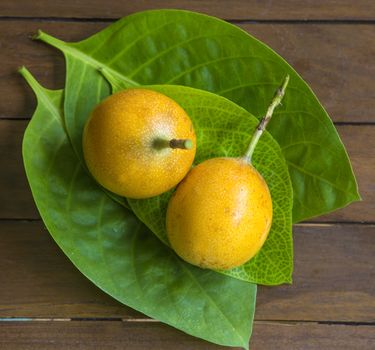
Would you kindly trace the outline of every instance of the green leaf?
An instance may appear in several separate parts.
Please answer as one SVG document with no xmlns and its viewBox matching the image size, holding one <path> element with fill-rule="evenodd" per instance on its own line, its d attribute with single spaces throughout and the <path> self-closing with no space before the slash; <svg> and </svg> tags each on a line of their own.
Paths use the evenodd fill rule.
<svg viewBox="0 0 375 350">
<path fill-rule="evenodd" d="M 293 222 L 296 222 L 332 211 L 360 198 L 357 186 L 347 154 L 329 117 L 309 87 L 289 65 L 278 55 L 265 45 L 237 27 L 215 18 L 193 12 L 173 10 L 159 10 L 142 12 L 126 17 L 91 37 L 78 43 L 66 43 L 41 32 L 37 37 L 63 51 L 67 62 L 65 109 L 68 134 L 79 141 L 82 127 L 93 106 L 109 93 L 109 87 L 101 78 L 96 70 L 102 66 L 111 73 L 126 81 L 128 86 L 160 84 L 172 84 L 185 85 L 214 92 L 226 97 L 260 117 L 264 114 L 275 90 L 287 72 L 291 76 L 288 92 L 283 101 L 283 107 L 279 108 L 269 126 L 269 131 L 280 145 L 288 164 L 294 192 Z M 81 153 L 80 141 L 73 146 Z"/>
<path fill-rule="evenodd" d="M 269 133 L 265 132 L 254 151 L 253 164 L 266 180 L 271 193 L 273 205 L 273 220 L 271 229 L 268 237 L 260 252 L 250 261 L 239 267 L 222 273 L 244 280 L 260 284 L 275 285 L 292 281 L 293 259 L 292 228 L 292 188 L 287 167 L 279 146 Z M 205 91 L 181 86 L 165 85 L 155 86 L 146 87 L 169 96 L 182 106 L 191 118 L 197 134 L 197 152 L 195 160 L 196 164 L 214 157 L 239 157 L 244 154 L 251 139 L 253 133 L 258 124 L 258 120 L 245 110 L 227 99 Z M 173 191 L 153 198 L 140 200 L 127 199 L 131 208 L 141 221 L 145 223 L 165 244 L 169 245 L 166 233 L 166 225 L 165 220 L 168 201 Z M 114 92 L 124 89 L 127 85 L 127 81 L 122 81 L 103 69 L 103 74 L 111 84 Z"/>
<path fill-rule="evenodd" d="M 64 129 L 64 121 L 62 115 L 63 91 L 51 91 L 40 86 L 24 67 L 20 71 L 37 95 L 38 105 L 33 117 L 26 130 L 23 141 L 23 155 L 25 168 L 35 201 L 45 224 L 55 241 L 78 269 L 97 286 L 121 302 L 150 316 L 195 336 L 221 345 L 248 347 L 255 307 L 256 285 L 244 282 L 210 271 L 196 268 L 178 259 L 172 251 L 164 245 L 127 210 L 110 198 L 88 175 L 74 152 Z"/>
</svg>

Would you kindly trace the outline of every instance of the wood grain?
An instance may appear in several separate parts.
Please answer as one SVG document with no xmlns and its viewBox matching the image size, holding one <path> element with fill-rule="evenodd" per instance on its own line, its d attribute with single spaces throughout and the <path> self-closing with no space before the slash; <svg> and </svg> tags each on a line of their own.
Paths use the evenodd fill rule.
<svg viewBox="0 0 375 350">
<path fill-rule="evenodd" d="M 268 44 L 289 62 L 311 86 L 335 122 L 375 122 L 375 100 L 373 96 L 373 78 L 375 74 L 375 31 L 372 25 L 293 24 L 246 24 L 241 27 Z M 60 88 L 64 86 L 65 69 L 62 55 L 57 51 L 41 43 L 31 41 L 29 37 L 39 28 L 67 41 L 78 41 L 104 28 L 108 23 L 99 22 L 79 23 L 28 21 L 0 21 L 1 64 L 0 69 L 0 93 L 3 98 L 0 101 L 0 117 L 12 118 L 17 117 L 30 117 L 35 106 L 33 95 L 16 72 L 17 66 L 26 65 L 47 88 Z"/>
<path fill-rule="evenodd" d="M 337 19 L 346 20 L 367 20 L 375 18 L 375 8 L 373 0 L 358 0 L 354 3 L 350 0 L 334 0 L 326 1 L 320 0 L 312 1 L 306 0 L 302 1 L 296 0 L 272 1 L 242 0 L 233 0 L 229 2 L 225 0 L 152 0 L 134 1 L 120 0 L 109 3 L 103 0 L 56 0 L 52 2 L 47 0 L 20 0 L 16 1 L 3 1 L 0 6 L 0 16 L 38 17 L 94 18 L 118 18 L 128 14 L 147 9 L 175 8 L 201 12 L 227 19 L 277 20 Z"/>
<path fill-rule="evenodd" d="M 224 349 L 229 349 L 212 344 L 185 334 L 168 326 L 158 323 L 145 322 L 85 321 L 32 321 L 30 322 L 0 322 L 0 348 L 16 350 L 59 350 L 74 349 L 81 350 L 85 349 L 90 350 L 95 350 L 110 349 L 117 350 L 172 349 L 176 350 L 191 349 L 203 350 Z"/>
<path fill-rule="evenodd" d="M 374 321 L 375 303 L 375 266 L 371 263 L 375 254 L 375 225 L 313 225 L 298 225 L 293 228 L 294 251 L 294 263 L 293 284 L 276 287 L 260 287 L 258 292 L 257 303 L 256 319 L 273 320 L 357 321 L 370 322 Z"/>
<path fill-rule="evenodd" d="M 23 165 L 22 154 L 22 142 L 23 134 L 28 121 L 10 121 L 0 120 L 0 169 L 3 169 L 0 173 L 0 218 L 18 218 L 27 219 L 40 217 L 35 205 L 26 177 Z"/>
<path fill-rule="evenodd" d="M 7 170 L 0 172 L 0 218 L 13 218 L 26 219 L 39 218 L 28 186 L 23 167 L 21 150 L 22 136 L 28 121 L 18 120 L 0 120 L 0 167 Z M 375 191 L 373 177 L 373 170 L 375 167 L 375 156 L 373 150 L 375 147 L 375 126 L 363 125 L 356 126 L 348 125 L 339 125 L 338 131 L 348 151 L 357 177 L 359 182 L 360 192 L 363 198 L 363 202 L 357 202 L 352 204 L 346 208 L 316 219 L 318 221 L 330 222 L 343 221 L 357 221 L 370 222 L 374 220 L 375 204 Z"/>
<path fill-rule="evenodd" d="M 313 350 L 347 350 L 364 349 L 369 350 L 374 348 L 375 340 L 375 330 L 373 326 L 326 325 L 311 323 L 297 323 L 293 324 L 283 323 L 265 323 L 255 322 L 254 331 L 250 344 L 252 350 Z"/>
<path fill-rule="evenodd" d="M 375 2 L 371 0 L 315 0 L 258 1 L 254 0 L 145 0 L 141 1 L 67 0 L 0 1 L 0 267 L 0 350 L 121 349 L 143 350 L 148 349 L 225 349 L 188 335 L 148 318 L 142 314 L 117 302 L 94 285 L 79 272 L 55 244 L 39 218 L 23 170 L 21 152 L 21 140 L 27 121 L 17 119 L 29 119 L 35 107 L 35 97 L 16 72 L 17 66 L 26 65 L 46 87 L 63 88 L 65 76 L 64 60 L 59 52 L 41 43 L 31 41 L 28 37 L 40 28 L 66 41 L 77 41 L 89 36 L 110 24 L 111 20 L 145 9 L 160 8 L 177 8 L 198 11 L 230 20 L 239 20 L 241 27 L 269 45 L 287 60 L 311 86 L 335 122 L 346 123 L 375 123 L 373 89 L 373 79 L 375 75 Z M 364 201 L 319 219 L 326 222 L 343 221 L 347 224 L 304 224 L 294 227 L 295 268 L 293 285 L 258 288 L 256 318 L 251 345 L 251 350 L 332 350 L 373 349 L 375 342 L 374 322 L 375 302 L 374 233 L 375 191 L 373 177 L 375 166 L 375 125 L 341 125 L 338 129 L 351 157 Z M 32 321 L 8 321 L 14 318 L 32 318 Z M 351 224 L 362 220 L 368 224 Z"/>
<path fill-rule="evenodd" d="M 29 322 L 0 322 L 0 347 L 5 349 L 20 350 L 64 350 L 68 349 L 87 350 L 116 349 L 120 350 L 168 349 L 178 350 L 193 349 L 198 350 L 229 349 L 224 347 L 206 342 L 190 336 L 168 326 L 157 323 L 144 322 L 84 321 L 33 321 Z M 372 349 L 375 339 L 373 326 L 325 325 L 314 323 L 296 323 L 292 324 L 269 322 L 255 322 L 253 334 L 250 344 L 251 349 L 258 350 L 276 349 L 281 350 L 327 350 L 338 349 L 342 350 L 365 349 Z"/>
<path fill-rule="evenodd" d="M 375 306 L 375 269 L 372 262 L 375 251 L 375 225 L 299 225 L 294 228 L 295 259 L 294 284 L 275 287 L 259 287 L 258 294 L 256 316 L 256 320 L 289 320 L 322 321 L 373 322 Z M 84 277 L 58 248 L 51 238 L 41 222 L 4 221 L 0 223 L 0 265 L 4 272 L 0 274 L 0 317 L 55 317 L 60 318 L 95 317 L 99 318 L 144 319 L 142 315 L 133 310 L 122 305 L 102 292 Z"/>
</svg>

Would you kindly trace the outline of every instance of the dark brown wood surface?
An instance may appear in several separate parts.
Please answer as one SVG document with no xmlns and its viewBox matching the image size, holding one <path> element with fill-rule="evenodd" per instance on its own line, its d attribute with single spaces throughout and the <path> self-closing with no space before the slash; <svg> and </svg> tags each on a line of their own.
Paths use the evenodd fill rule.
<svg viewBox="0 0 375 350">
<path fill-rule="evenodd" d="M 0 15 L 10 17 L 36 17 L 43 18 L 47 17 L 68 18 L 99 18 L 116 19 L 122 16 L 147 9 L 158 9 L 169 8 L 182 9 L 201 12 L 226 19 L 255 20 L 304 20 L 308 19 L 321 20 L 338 20 L 375 20 L 375 6 L 373 0 L 327 0 L 309 0 L 305 1 L 295 0 L 274 1 L 240 0 L 148 0 L 137 1 L 120 0 L 109 3 L 102 0 L 87 0 L 73 1 L 57 0 L 53 1 L 47 0 L 19 0 L 17 1 L 3 1 Z"/>
<path fill-rule="evenodd" d="M 105 27 L 114 19 L 141 10 L 155 8 L 181 8 L 199 11 L 230 20 L 269 45 L 288 60 L 310 85 L 332 117 L 347 148 L 358 180 L 363 201 L 328 215 L 294 227 L 295 267 L 292 285 L 258 288 L 256 319 L 251 345 L 254 350 L 285 349 L 291 350 L 375 349 L 375 195 L 374 180 L 375 158 L 375 100 L 374 96 L 375 66 L 375 2 L 371 0 L 299 1 L 212 0 L 200 1 L 174 0 L 146 1 L 63 0 L 19 0 L 0 2 L 0 304 L 0 349 L 150 349 L 219 349 L 223 348 L 192 337 L 144 316 L 112 299 L 86 279 L 68 260 L 53 241 L 40 219 L 32 199 L 22 165 L 21 146 L 23 133 L 35 106 L 35 97 L 16 72 L 18 66 L 25 64 L 46 87 L 63 88 L 65 71 L 63 57 L 59 52 L 41 43 L 31 41 L 29 36 L 40 28 L 66 41 L 78 41 Z"/>
<path fill-rule="evenodd" d="M 104 321 L 70 321 L 69 320 L 43 320 L 31 322 L 3 322 L 0 326 L 0 331 L 3 335 L 0 339 L 0 348 L 16 350 L 62 350 L 71 349 L 84 350 L 88 349 L 93 350 L 113 349 L 118 350 L 142 350 L 146 349 L 179 350 L 191 349 L 198 350 L 223 350 L 228 348 L 216 345 L 194 338 L 172 328 L 155 322 L 136 321 L 126 322 L 108 320 Z M 375 338 L 373 327 L 365 325 L 360 327 L 356 327 L 344 325 L 326 325 L 315 322 L 309 323 L 264 322 L 256 321 L 250 347 L 254 350 L 274 349 L 281 350 L 292 350 L 338 349 L 342 350 L 373 349 Z"/>
</svg>

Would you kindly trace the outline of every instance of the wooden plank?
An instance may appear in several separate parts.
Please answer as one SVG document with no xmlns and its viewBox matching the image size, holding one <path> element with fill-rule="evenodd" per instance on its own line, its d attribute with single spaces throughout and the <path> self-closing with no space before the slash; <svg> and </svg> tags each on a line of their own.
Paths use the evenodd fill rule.
<svg viewBox="0 0 375 350">
<path fill-rule="evenodd" d="M 38 218 L 40 217 L 35 205 L 26 177 L 23 165 L 22 154 L 22 137 L 28 121 L 10 121 L 0 120 L 0 207 L 0 218 Z"/>
<path fill-rule="evenodd" d="M 228 19 L 276 20 L 302 20 L 313 19 L 367 20 L 375 18 L 375 11 L 374 2 L 370 0 L 359 0 L 354 3 L 350 0 L 330 1 L 317 0 L 311 1 L 286 0 L 281 2 L 246 0 L 233 0 L 229 3 L 225 0 L 203 0 L 198 1 L 184 0 L 155 0 L 132 1 L 121 0 L 112 2 L 110 6 L 103 0 L 83 0 L 79 1 L 69 0 L 57 0 L 53 2 L 46 0 L 38 0 L 31 2 L 27 0 L 20 0 L 16 1 L 3 1 L 0 6 L 0 16 L 40 17 L 95 18 L 115 18 L 139 11 L 150 9 L 175 8 L 201 12 Z"/>
<path fill-rule="evenodd" d="M 18 350 L 65 350 L 69 349 L 90 350 L 102 349 L 141 350 L 152 348 L 157 349 L 172 350 L 194 349 L 198 350 L 219 349 L 229 349 L 190 336 L 168 326 L 154 322 L 74 321 L 33 321 L 29 322 L 0 322 L 0 348 Z M 325 350 L 338 349 L 342 350 L 363 349 L 373 349 L 375 338 L 374 326 L 325 325 L 314 323 L 300 323 L 290 324 L 271 322 L 255 322 L 253 335 L 250 342 L 251 349 L 306 350 Z"/>
<path fill-rule="evenodd" d="M 256 316 L 256 320 L 285 320 L 326 321 L 369 322 L 373 321 L 375 306 L 375 269 L 372 263 L 375 250 L 375 225 L 299 225 L 294 228 L 295 258 L 294 284 L 275 287 L 259 287 L 258 294 Z M 133 319 L 144 319 L 142 315 L 120 304 L 106 295 L 80 274 L 54 243 L 41 222 L 3 221 L 0 224 L 0 265 L 5 273 L 0 274 L 0 317 L 49 317 L 66 318 L 89 317 L 107 317 Z"/>
<path fill-rule="evenodd" d="M 375 54 L 375 33 L 373 25 L 287 24 L 246 24 L 241 27 L 265 42 L 287 59 L 311 86 L 334 120 L 342 122 L 375 122 L 375 100 L 373 96 L 373 76 L 375 76 L 375 66 L 372 61 Z M 0 21 L 0 40 L 2 47 L 2 63 L 0 67 L 0 93 L 3 97 L 0 101 L 0 117 L 29 117 L 32 113 L 35 103 L 33 95 L 16 72 L 17 66 L 27 65 L 44 85 L 51 88 L 63 88 L 65 71 L 63 59 L 59 52 L 41 43 L 30 41 L 29 36 L 39 28 L 68 41 L 78 41 L 104 28 L 108 23 L 99 22 L 79 23 L 28 21 Z"/>
<path fill-rule="evenodd" d="M 205 350 L 212 349 L 225 349 L 225 347 L 218 346 L 187 335 L 168 326 L 157 323 L 138 322 L 90 321 L 33 321 L 31 322 L 0 322 L 0 348 L 16 350 L 41 350 L 59 350 L 80 349 L 95 350 L 110 349 L 117 350 L 172 349 L 176 350 L 189 349 Z"/>
<path fill-rule="evenodd" d="M 256 322 L 254 329 L 253 336 L 250 342 L 251 349 L 256 350 L 276 349 L 281 350 L 329 350 L 338 349 L 342 350 L 365 349 L 369 350 L 374 348 L 375 340 L 375 330 L 373 326 L 326 325 L 313 323 L 297 323 L 293 324 L 283 323 L 264 323 Z"/>
<path fill-rule="evenodd" d="M 271 320 L 359 321 L 368 322 L 374 321 L 375 303 L 375 266 L 370 262 L 374 260 L 375 252 L 375 225 L 313 225 L 298 225 L 293 228 L 294 248 L 294 263 L 293 284 L 276 287 L 260 287 L 258 293 L 256 319 Z"/>
<path fill-rule="evenodd" d="M 22 162 L 21 147 L 23 133 L 28 121 L 0 120 L 0 165 L 3 170 L 0 174 L 0 218 L 15 218 L 26 219 L 39 218 L 26 179 Z M 375 204 L 375 192 L 373 178 L 373 170 L 375 167 L 375 158 L 373 150 L 375 147 L 375 127 L 370 125 L 355 126 L 349 125 L 339 125 L 338 130 L 347 148 L 356 174 L 359 182 L 360 191 L 363 198 L 363 202 L 357 202 L 352 204 L 346 208 L 316 219 L 318 221 L 330 222 L 345 221 L 359 221 L 370 222 L 374 220 Z M 362 140 L 366 140 L 365 144 Z"/>
</svg>

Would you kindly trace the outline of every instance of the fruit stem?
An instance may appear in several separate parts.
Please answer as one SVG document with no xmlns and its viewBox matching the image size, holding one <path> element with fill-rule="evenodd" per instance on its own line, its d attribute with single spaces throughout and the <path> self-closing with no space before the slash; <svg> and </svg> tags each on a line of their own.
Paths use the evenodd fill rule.
<svg viewBox="0 0 375 350">
<path fill-rule="evenodd" d="M 185 149 L 189 150 L 193 148 L 193 141 L 189 139 L 173 139 L 169 141 L 169 147 L 173 149 L 179 148 L 180 149 Z"/>
<path fill-rule="evenodd" d="M 254 133 L 250 143 L 246 152 L 243 158 L 248 164 L 251 164 L 252 156 L 256 146 L 260 138 L 267 126 L 273 114 L 275 108 L 280 105 L 285 93 L 285 91 L 289 81 L 289 74 L 284 79 L 282 84 L 275 93 L 271 103 L 268 108 L 265 116 L 261 120 L 258 125 Z"/>
</svg>

